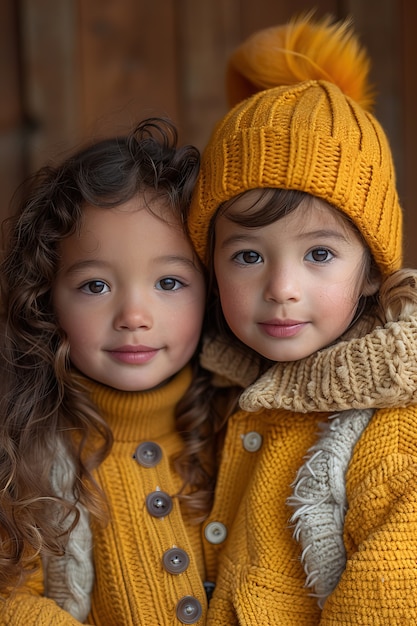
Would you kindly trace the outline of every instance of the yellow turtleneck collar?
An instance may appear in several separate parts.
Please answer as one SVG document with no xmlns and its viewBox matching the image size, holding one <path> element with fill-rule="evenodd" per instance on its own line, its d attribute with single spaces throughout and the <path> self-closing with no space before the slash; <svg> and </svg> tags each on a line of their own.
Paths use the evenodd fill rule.
<svg viewBox="0 0 417 626">
<path fill-rule="evenodd" d="M 118 390 L 101 384 L 77 374 L 91 396 L 100 413 L 111 428 L 115 440 L 124 441 L 137 441 L 142 438 L 151 440 L 171 433 L 175 430 L 174 419 L 174 408 L 185 393 L 191 382 L 192 374 L 190 366 L 186 366 L 166 384 L 150 390 L 134 392 Z"/>
</svg>

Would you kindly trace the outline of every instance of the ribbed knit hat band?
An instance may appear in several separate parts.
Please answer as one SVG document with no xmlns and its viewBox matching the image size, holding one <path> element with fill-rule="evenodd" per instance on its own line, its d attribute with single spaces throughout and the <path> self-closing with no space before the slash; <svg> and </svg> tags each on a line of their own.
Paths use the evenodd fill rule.
<svg viewBox="0 0 417 626">
<path fill-rule="evenodd" d="M 208 265 L 208 232 L 210 221 L 220 204 L 247 190 L 266 187 L 301 190 L 327 201 L 351 218 L 365 239 L 381 272 L 387 275 L 401 266 L 401 240 L 402 218 L 395 185 L 395 175 L 390 149 L 384 132 L 374 117 L 344 93 L 332 82 L 325 80 L 308 80 L 293 85 L 272 88 L 259 92 L 234 107 L 217 126 L 203 155 L 201 170 L 192 205 L 189 222 L 190 233 L 199 255 Z"/>
</svg>

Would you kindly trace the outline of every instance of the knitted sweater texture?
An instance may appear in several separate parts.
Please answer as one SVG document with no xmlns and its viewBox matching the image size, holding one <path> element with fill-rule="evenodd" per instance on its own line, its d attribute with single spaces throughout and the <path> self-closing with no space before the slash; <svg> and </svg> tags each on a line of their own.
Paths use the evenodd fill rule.
<svg viewBox="0 0 417 626">
<path fill-rule="evenodd" d="M 92 397 L 114 433 L 114 444 L 110 455 L 97 471 L 97 480 L 106 493 L 110 508 L 110 523 L 104 528 L 92 523 L 95 578 L 91 599 L 91 611 L 85 623 L 100 626 L 149 626 L 182 624 L 177 615 L 178 607 L 184 606 L 183 599 L 191 597 L 201 604 L 202 616 L 195 624 L 204 624 L 206 615 L 206 596 L 202 582 L 205 575 L 200 525 L 192 525 L 181 513 L 176 495 L 182 487 L 182 481 L 172 468 L 171 459 L 182 447 L 181 439 L 175 430 L 173 410 L 176 404 L 184 394 L 191 381 L 191 372 L 187 367 L 165 386 L 148 392 L 133 393 L 121 392 L 89 382 Z M 0 607 L 0 624 L 18 626 L 45 626 L 74 625 L 80 623 L 52 600 L 44 597 L 42 580 L 40 576 L 25 588 L 20 590 Z M 166 493 L 172 500 L 172 510 L 159 518 L 148 512 L 147 498 L 151 493 Z M 157 443 L 162 453 L 157 465 L 139 463 L 137 448 L 143 442 Z M 180 556 L 188 555 L 189 563 L 184 571 L 171 573 L 164 564 L 170 561 L 169 555 L 173 554 L 174 568 L 178 561 L 175 554 L 166 552 L 181 549 Z"/>
<path fill-rule="evenodd" d="M 206 528 L 215 523 L 227 531 L 227 539 L 216 546 L 217 586 L 210 604 L 207 623 L 211 626 L 252 625 L 292 625 L 303 626 L 417 624 L 417 407 L 410 404 L 416 401 L 417 325 L 414 319 L 404 323 L 393 323 L 383 332 L 378 328 L 356 342 L 330 347 L 325 351 L 327 361 L 314 355 L 305 369 L 309 376 L 285 375 L 285 368 L 273 368 L 245 391 L 242 401 L 247 411 L 239 410 L 230 418 L 220 469 L 214 507 Z M 296 511 L 298 520 L 314 508 L 307 531 L 314 535 L 308 545 L 299 545 L 300 527 L 294 521 L 292 484 L 296 483 L 297 497 L 308 497 L 309 486 L 299 471 L 303 465 L 310 465 L 309 473 L 322 493 L 338 491 L 333 484 L 321 486 L 319 480 L 330 481 L 332 469 L 322 476 L 314 472 L 314 461 L 325 446 L 320 443 L 324 424 L 344 422 L 333 415 L 340 410 L 345 411 L 350 403 L 351 387 L 361 371 L 362 387 L 355 395 L 355 408 L 361 421 L 346 462 L 346 473 L 340 500 L 342 507 L 332 509 L 340 518 L 340 542 L 335 535 L 333 543 L 320 540 L 328 536 L 329 504 L 325 497 Z M 310 587 L 321 572 L 305 570 L 307 550 L 317 550 L 322 560 L 330 562 L 333 556 L 326 551 L 340 549 L 341 543 L 345 559 L 334 588 L 324 601 L 318 602 Z M 247 383 L 249 375 L 248 367 L 234 350 L 214 342 L 206 345 L 202 363 L 220 376 L 236 379 L 240 372 Z M 342 449 L 343 428 L 335 439 L 335 445 Z M 318 406 L 313 406 L 312 384 L 318 392 Z M 381 341 L 388 341 L 393 351 L 381 351 Z M 327 428 L 325 453 L 332 452 Z M 403 379 L 397 375 L 400 368 L 409 374 Z M 350 421 L 355 419 L 355 412 L 348 412 Z M 344 431 L 352 434 L 355 422 L 351 426 Z"/>
</svg>

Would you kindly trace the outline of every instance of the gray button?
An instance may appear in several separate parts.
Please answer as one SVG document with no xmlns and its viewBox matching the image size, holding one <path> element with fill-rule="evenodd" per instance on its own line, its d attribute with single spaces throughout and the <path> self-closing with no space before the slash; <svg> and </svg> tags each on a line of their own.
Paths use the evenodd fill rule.
<svg viewBox="0 0 417 626">
<path fill-rule="evenodd" d="M 181 598 L 177 604 L 176 613 L 177 617 L 182 623 L 187 624 L 193 624 L 199 620 L 202 614 L 202 608 L 200 603 L 198 599 L 192 596 L 185 596 Z"/>
<path fill-rule="evenodd" d="M 244 435 L 243 440 L 243 446 L 246 451 L 251 452 L 256 452 L 261 448 L 263 439 L 261 434 L 255 431 L 251 431 Z"/>
<path fill-rule="evenodd" d="M 227 531 L 226 527 L 222 522 L 214 521 L 207 524 L 204 531 L 206 539 L 212 544 L 218 544 L 223 543 L 227 536 Z"/>
<path fill-rule="evenodd" d="M 170 496 L 166 493 L 162 491 L 156 491 L 149 494 L 146 499 L 146 506 L 149 513 L 153 516 L 158 518 L 163 517 L 167 515 L 171 512 L 173 504 Z"/>
<path fill-rule="evenodd" d="M 135 452 L 134 457 L 138 463 L 144 467 L 148 467 L 148 468 L 156 466 L 160 461 L 162 457 L 162 451 L 160 447 L 157 443 L 148 441 L 142 443 L 137 447 Z"/>
<path fill-rule="evenodd" d="M 174 548 L 166 551 L 163 555 L 163 563 L 165 570 L 172 574 L 179 574 L 185 571 L 188 566 L 190 561 L 188 555 L 183 549 Z"/>
</svg>

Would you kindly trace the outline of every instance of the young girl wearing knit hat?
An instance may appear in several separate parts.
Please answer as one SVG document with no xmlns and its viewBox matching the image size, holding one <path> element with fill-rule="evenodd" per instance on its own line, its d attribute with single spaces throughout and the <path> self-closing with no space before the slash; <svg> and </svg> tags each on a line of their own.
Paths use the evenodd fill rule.
<svg viewBox="0 0 417 626">
<path fill-rule="evenodd" d="M 390 149 L 383 130 L 369 111 L 368 60 L 348 25 L 306 17 L 255 34 L 232 54 L 227 79 L 233 109 L 218 123 L 204 153 L 189 218 L 189 231 L 200 257 L 212 273 L 211 329 L 203 351 L 202 363 L 216 374 L 217 385 L 244 387 L 238 408 L 229 418 L 213 508 L 205 527 L 208 561 L 218 574 L 207 623 L 217 625 L 403 624 L 417 621 L 417 405 L 417 333 L 417 271 L 401 269 L 401 216 Z"/>
<path fill-rule="evenodd" d="M 199 168 L 199 152 L 191 146 L 177 147 L 177 131 L 169 121 L 154 118 L 143 121 L 129 136 L 99 141 L 72 155 L 61 164 L 41 169 L 32 181 L 7 229 L 5 254 L 1 267 L 1 290 L 3 314 L 1 395 L 0 478 L 0 624 L 17 626 L 70 624 L 157 625 L 203 623 L 206 613 L 205 569 L 200 527 L 211 506 L 214 479 L 212 417 L 204 372 L 194 363 L 205 307 L 205 282 L 203 272 L 184 229 L 184 215 Z"/>
</svg>

